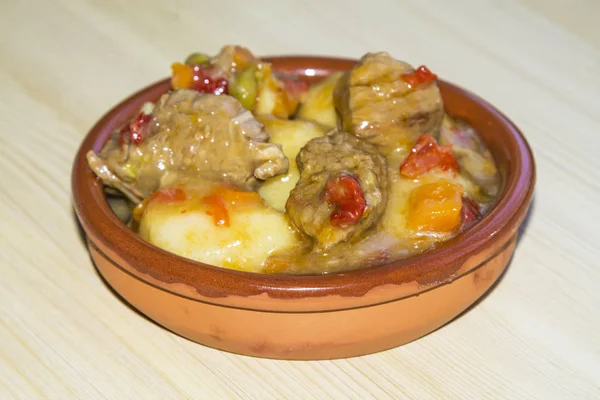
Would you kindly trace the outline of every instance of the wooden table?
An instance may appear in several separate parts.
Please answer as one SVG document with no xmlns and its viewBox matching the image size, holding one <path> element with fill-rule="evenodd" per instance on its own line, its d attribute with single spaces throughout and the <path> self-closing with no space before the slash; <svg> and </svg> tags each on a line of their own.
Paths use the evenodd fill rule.
<svg viewBox="0 0 600 400">
<path fill-rule="evenodd" d="M 600 251 L 596 245 L 600 219 L 600 94 L 600 3 L 594 0 L 410 1 L 247 2 L 72 0 L 10 0 L 0 3 L 0 162 L 2 188 L 0 199 L 0 399 L 285 399 L 402 398 L 425 399 L 600 399 Z M 133 91 L 168 74 L 170 63 L 197 49 L 213 54 L 225 43 L 245 44 L 258 54 L 303 53 L 357 57 L 368 51 L 383 49 L 414 64 L 426 64 L 443 77 L 480 94 L 505 112 L 525 133 L 535 152 L 539 176 L 533 208 L 510 268 L 496 289 L 475 308 L 440 330 L 406 346 L 378 354 L 346 360 L 315 362 L 290 362 L 256 359 L 217 351 L 183 339 L 155 325 L 125 305 L 100 279 L 83 244 L 70 204 L 70 170 L 74 154 L 87 130 L 108 108 Z"/>
</svg>

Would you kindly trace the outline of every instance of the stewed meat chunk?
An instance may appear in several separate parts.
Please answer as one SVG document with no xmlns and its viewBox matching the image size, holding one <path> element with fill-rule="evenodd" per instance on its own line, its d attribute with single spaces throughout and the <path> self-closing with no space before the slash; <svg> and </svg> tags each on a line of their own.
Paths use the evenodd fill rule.
<svg viewBox="0 0 600 400">
<path fill-rule="evenodd" d="M 286 205 L 286 210 L 293 223 L 303 232 L 315 240 L 315 250 L 328 249 L 341 242 L 350 240 L 375 225 L 383 213 L 387 200 L 387 164 L 376 148 L 345 132 L 333 130 L 327 136 L 312 139 L 302 148 L 296 160 L 300 171 L 300 179 L 291 193 Z"/>
</svg>

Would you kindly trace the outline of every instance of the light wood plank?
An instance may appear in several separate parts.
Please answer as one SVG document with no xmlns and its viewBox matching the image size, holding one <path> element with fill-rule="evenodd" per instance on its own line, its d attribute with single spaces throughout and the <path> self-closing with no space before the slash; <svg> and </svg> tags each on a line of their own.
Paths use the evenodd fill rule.
<svg viewBox="0 0 600 400">
<path fill-rule="evenodd" d="M 452 399 L 600 399 L 600 305 L 597 228 L 600 217 L 600 32 L 597 1 L 468 0 L 444 1 L 275 1 L 253 2 L 71 0 L 20 0 L 0 3 L 0 164 L 2 189 L 0 200 L 0 399 L 220 399 L 385 398 Z M 434 71 L 488 99 L 518 124 L 534 148 L 539 174 L 534 206 L 510 268 L 494 292 L 474 309 L 442 329 L 414 343 L 379 354 L 345 360 L 314 362 L 290 362 L 255 359 L 206 348 L 171 334 L 125 306 L 101 281 L 81 240 L 70 204 L 70 170 L 73 157 L 86 131 L 110 107 L 134 90 L 169 74 L 169 64 L 196 49 L 213 53 L 226 43 L 245 44 L 258 54 L 325 54 L 356 57 L 367 51 L 386 50 L 412 63 L 429 65 Z"/>
</svg>

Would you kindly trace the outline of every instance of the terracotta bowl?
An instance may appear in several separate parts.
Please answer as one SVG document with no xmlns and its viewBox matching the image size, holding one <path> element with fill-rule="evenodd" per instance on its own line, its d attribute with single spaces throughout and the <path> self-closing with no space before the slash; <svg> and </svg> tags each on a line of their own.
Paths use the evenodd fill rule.
<svg viewBox="0 0 600 400">
<path fill-rule="evenodd" d="M 470 306 L 492 286 L 506 267 L 515 248 L 517 233 L 531 202 L 535 178 L 535 169 L 531 150 L 517 128 L 502 114 L 482 99 L 452 84 L 440 81 L 440 87 L 448 113 L 466 119 L 478 130 L 493 152 L 503 176 L 503 188 L 497 204 L 479 223 L 460 235 L 429 252 L 385 265 L 351 272 L 316 276 L 290 276 L 244 273 L 195 262 L 164 251 L 146 242 L 123 224 L 109 208 L 100 183 L 87 167 L 85 153 L 91 149 L 99 151 L 113 130 L 135 115 L 144 102 L 156 100 L 169 89 L 169 80 L 164 80 L 139 91 L 108 112 L 90 131 L 77 153 L 72 172 L 72 186 L 76 213 L 85 231 L 91 256 L 103 277 L 124 299 L 150 318 L 175 333 L 208 346 L 236 353 L 278 359 L 330 359 L 362 355 L 395 347 L 414 340 L 444 325 Z M 334 71 L 351 69 L 354 60 L 299 56 L 269 58 L 277 71 L 297 75 L 304 80 L 315 82 Z"/>
</svg>

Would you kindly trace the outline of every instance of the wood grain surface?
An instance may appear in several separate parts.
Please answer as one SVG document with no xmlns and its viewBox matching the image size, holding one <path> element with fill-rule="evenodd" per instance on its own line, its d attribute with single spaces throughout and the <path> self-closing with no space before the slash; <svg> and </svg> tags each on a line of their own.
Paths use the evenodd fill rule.
<svg viewBox="0 0 600 400">
<path fill-rule="evenodd" d="M 0 2 L 0 328 L 0 399 L 417 399 L 600 399 L 600 251 L 597 245 L 600 204 L 600 2 L 593 0 L 322 1 L 229 1 L 7 0 Z M 244 44 L 260 55 L 301 53 L 358 57 L 368 51 L 383 50 L 414 64 L 426 64 L 443 78 L 472 90 L 496 105 L 522 129 L 534 150 L 539 171 L 535 201 L 509 269 L 495 289 L 475 307 L 445 327 L 407 346 L 370 356 L 336 361 L 290 362 L 256 359 L 217 351 L 186 340 L 162 329 L 128 307 L 105 285 L 91 263 L 71 208 L 70 170 L 74 154 L 87 130 L 107 109 L 133 91 L 168 75 L 170 63 L 198 49 L 212 54 L 226 43 Z"/>
</svg>

